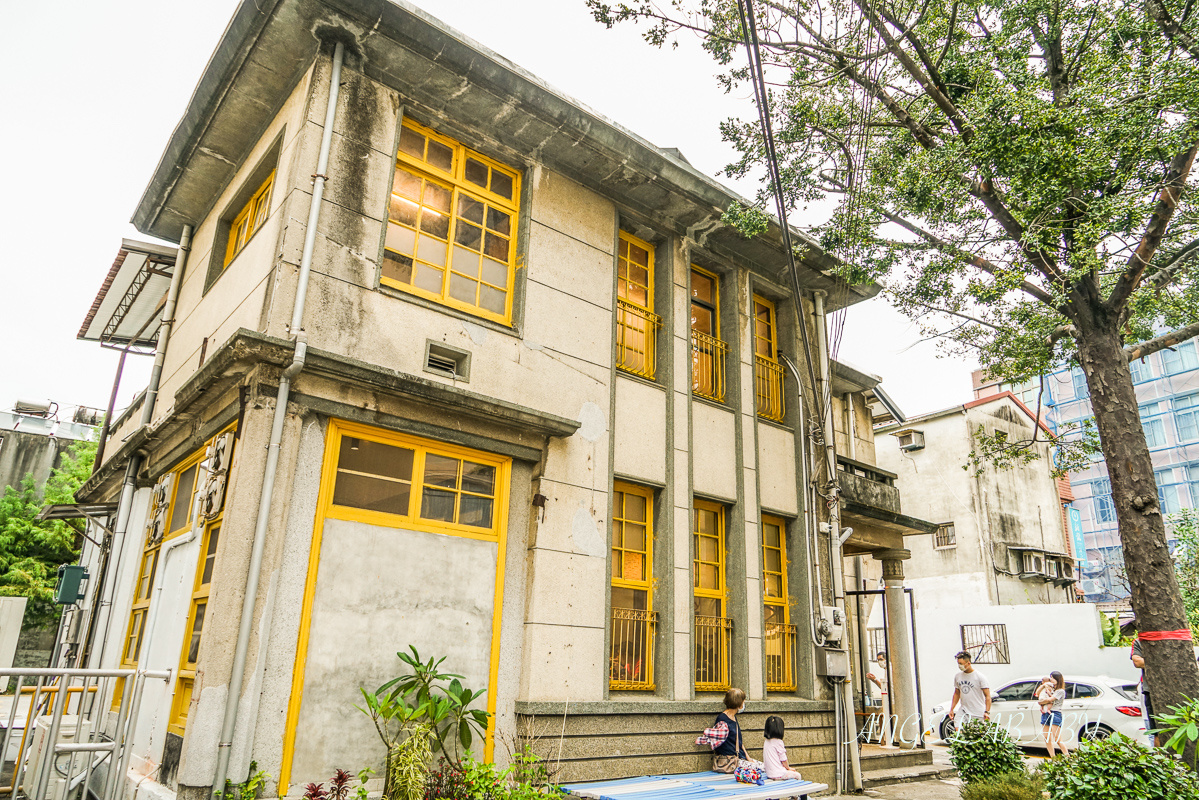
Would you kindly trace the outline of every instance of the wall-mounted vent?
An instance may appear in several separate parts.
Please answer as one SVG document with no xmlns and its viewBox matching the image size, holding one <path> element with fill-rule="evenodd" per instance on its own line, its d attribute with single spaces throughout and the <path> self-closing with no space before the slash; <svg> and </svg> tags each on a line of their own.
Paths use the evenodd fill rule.
<svg viewBox="0 0 1199 800">
<path fill-rule="evenodd" d="M 894 434 L 898 440 L 901 451 L 908 452 L 919 450 L 925 448 L 924 432 L 910 429 L 897 432 Z"/>
<path fill-rule="evenodd" d="M 424 362 L 424 371 L 439 376 L 452 378 L 458 381 L 467 382 L 469 378 L 471 354 L 467 351 L 452 347 L 440 342 L 427 339 Z"/>
</svg>

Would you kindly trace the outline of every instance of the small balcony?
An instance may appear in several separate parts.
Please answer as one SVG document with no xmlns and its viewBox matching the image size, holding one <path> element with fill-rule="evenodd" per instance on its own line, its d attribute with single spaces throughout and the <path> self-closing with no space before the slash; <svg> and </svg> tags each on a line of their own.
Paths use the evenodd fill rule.
<svg viewBox="0 0 1199 800">
<path fill-rule="evenodd" d="M 837 456 L 838 486 L 841 499 L 843 524 L 853 528 L 855 533 L 846 541 L 845 554 L 852 555 L 887 549 L 904 547 L 903 537 L 910 535 L 931 534 L 937 531 L 938 525 L 901 513 L 900 492 L 895 484 L 896 474 L 844 456 Z"/>
<path fill-rule="evenodd" d="M 622 370 L 653 380 L 656 369 L 656 336 L 661 317 L 647 310 L 622 300 L 618 300 L 617 315 L 617 335 L 616 350 L 617 366 Z"/>
<path fill-rule="evenodd" d="M 700 691 L 726 691 L 730 685 L 729 657 L 731 646 L 732 620 L 726 618 L 696 615 L 694 640 L 695 656 L 695 690 Z"/>
<path fill-rule="evenodd" d="M 775 421 L 783 421 L 785 411 L 783 390 L 784 386 L 783 375 L 783 367 L 779 364 L 761 356 L 755 356 L 755 386 L 757 414 L 762 418 Z"/>
<path fill-rule="evenodd" d="M 718 402 L 724 402 L 726 393 L 725 374 L 728 345 L 719 339 L 698 331 L 692 331 L 693 394 Z"/>
<path fill-rule="evenodd" d="M 610 690 L 651 690 L 655 688 L 653 671 L 655 631 L 657 612 L 623 608 L 612 608 L 610 667 Z"/>
</svg>

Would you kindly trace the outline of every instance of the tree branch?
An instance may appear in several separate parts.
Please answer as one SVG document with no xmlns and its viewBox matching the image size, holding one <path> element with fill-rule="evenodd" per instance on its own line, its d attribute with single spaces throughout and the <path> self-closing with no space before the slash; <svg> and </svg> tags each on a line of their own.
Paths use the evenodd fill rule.
<svg viewBox="0 0 1199 800">
<path fill-rule="evenodd" d="M 1124 351 L 1129 362 L 1140 359 L 1160 350 L 1171 348 L 1178 344 L 1199 336 L 1199 321 L 1174 331 L 1127 348 Z"/>
<path fill-rule="evenodd" d="M 1194 256 L 1199 250 L 1199 239 L 1195 239 L 1176 252 L 1163 264 L 1145 278 L 1143 284 L 1154 291 L 1159 290 L 1168 284 L 1174 277 Z"/>
<path fill-rule="evenodd" d="M 1129 258 L 1124 271 L 1112 291 L 1107 302 L 1112 311 L 1121 312 L 1140 283 L 1145 271 L 1161 243 L 1177 208 L 1180 197 L 1199 150 L 1199 144 L 1192 144 L 1188 149 L 1177 154 L 1173 158 L 1159 197 L 1140 244 Z"/>
<path fill-rule="evenodd" d="M 1162 0 L 1148 0 L 1147 7 L 1151 16 L 1158 24 L 1167 38 L 1184 49 L 1195 59 L 1199 59 L 1199 42 L 1191 34 L 1184 30 L 1179 22 L 1175 20 L 1166 8 Z"/>
</svg>

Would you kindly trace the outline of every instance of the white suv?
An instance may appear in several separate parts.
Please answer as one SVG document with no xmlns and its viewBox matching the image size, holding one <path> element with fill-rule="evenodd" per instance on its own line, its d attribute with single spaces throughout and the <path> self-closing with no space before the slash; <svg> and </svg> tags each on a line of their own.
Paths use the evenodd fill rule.
<svg viewBox="0 0 1199 800">
<path fill-rule="evenodd" d="M 1102 676 L 1094 677 L 1071 676 L 1066 678 L 1066 698 L 1063 709 L 1062 738 L 1067 746 L 1076 745 L 1081 739 L 1106 738 L 1117 731 L 1144 745 L 1147 740 L 1137 684 Z M 1032 694 L 1043 677 L 1027 677 L 1006 683 L 992 690 L 991 720 L 1005 728 L 1014 739 L 1024 746 L 1044 747 L 1039 706 Z M 924 736 L 948 739 L 956 726 L 947 716 L 949 702 L 934 708 Z"/>
</svg>

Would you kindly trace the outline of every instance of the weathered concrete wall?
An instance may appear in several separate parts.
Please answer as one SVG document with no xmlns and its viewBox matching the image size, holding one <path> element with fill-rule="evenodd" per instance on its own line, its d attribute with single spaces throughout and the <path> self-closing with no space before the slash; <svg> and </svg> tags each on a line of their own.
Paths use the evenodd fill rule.
<svg viewBox="0 0 1199 800">
<path fill-rule="evenodd" d="M 0 429 L 0 492 L 9 486 L 19 489 L 25 477 L 31 474 L 38 492 L 42 492 L 52 470 L 61 463 L 62 454 L 73 445 L 73 440 L 49 436 L 41 432 L 36 433 Z"/>
<path fill-rule="evenodd" d="M 303 75 L 234 177 L 214 203 L 210 215 L 196 226 L 180 289 L 175 322 L 164 368 L 159 400 L 154 417 L 160 419 L 170 412 L 175 391 L 202 365 L 203 359 L 217 350 L 239 327 L 265 332 L 265 320 L 274 297 L 276 255 L 287 227 L 296 223 L 289 215 L 297 204 L 304 206 L 299 225 L 306 219 L 317 152 L 301 152 L 312 132 L 307 128 L 312 118 L 313 76 L 311 70 Z M 222 225 L 227 228 L 230 216 L 241 209 L 231 207 L 247 191 L 247 182 L 268 155 L 277 160 L 267 219 L 228 266 L 220 269 L 224 256 Z M 286 294 L 286 307 L 275 316 L 290 317 L 292 294 Z M 220 275 L 213 283 L 210 279 L 210 268 L 215 258 Z M 319 95 L 327 99 L 327 83 Z M 324 100 L 318 118 L 323 121 Z M 296 193 L 308 193 L 301 200 Z"/>
<path fill-rule="evenodd" d="M 1072 589 L 1040 581 L 1024 581 L 1012 575 L 1006 545 L 1021 545 L 1064 554 L 1067 550 L 1061 525 L 1061 508 L 1055 482 L 1049 473 L 1050 456 L 1047 446 L 1040 446 L 1040 459 L 1003 471 L 987 465 L 980 474 L 964 469 L 972 446 L 971 431 L 982 425 L 990 432 L 1005 430 L 1012 440 L 1030 438 L 1032 422 L 1007 399 L 956 413 L 905 425 L 924 432 L 926 447 L 920 451 L 901 452 L 893 436 L 880 437 L 877 459 L 881 466 L 900 475 L 897 480 L 904 513 L 936 523 L 954 523 L 957 547 L 935 549 L 932 535 L 905 539 L 913 557 L 904 567 L 910 585 L 923 580 L 925 588 L 948 607 L 978 604 L 983 586 L 989 602 L 999 604 L 1071 602 Z"/>
<path fill-rule="evenodd" d="M 720 703 L 692 701 L 660 709 L 632 703 L 614 703 L 605 708 L 529 703 L 520 706 L 520 734 L 549 764 L 559 782 L 596 781 L 653 774 L 682 773 L 711 769 L 711 749 L 695 745 L 696 734 L 711 725 Z M 743 743 L 749 756 L 760 760 L 765 717 L 776 713 L 783 717 L 786 728 L 785 742 L 790 764 L 807 779 L 832 784 L 834 778 L 835 734 L 830 703 L 773 701 L 760 703 L 750 701 L 738 718 L 743 730 Z"/>
<path fill-rule="evenodd" d="M 498 544 L 492 542 L 327 519 L 323 530 L 320 567 L 311 622 L 305 676 L 306 691 L 297 729 L 292 782 L 298 785 L 324 780 L 336 768 L 359 767 L 367 758 L 381 775 L 382 750 L 370 720 L 353 706 L 363 704 L 359 686 L 370 691 L 407 670 L 394 655 L 414 645 L 424 659 L 446 657 L 442 669 L 462 675 L 464 685 L 477 690 L 489 687 Z"/>
</svg>

